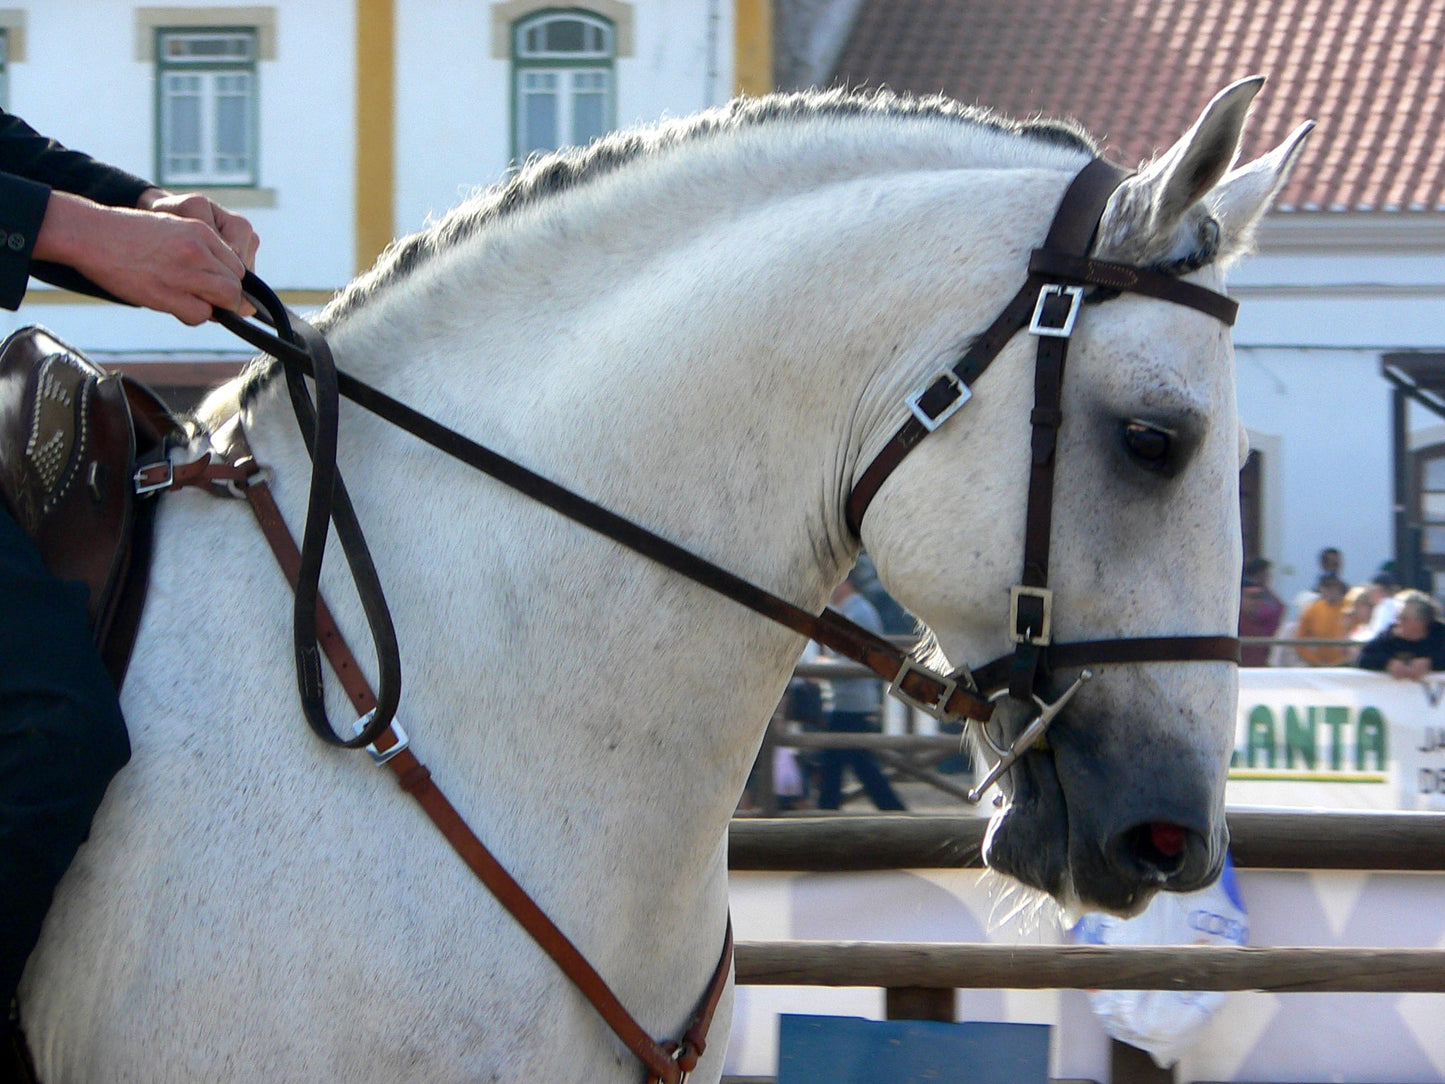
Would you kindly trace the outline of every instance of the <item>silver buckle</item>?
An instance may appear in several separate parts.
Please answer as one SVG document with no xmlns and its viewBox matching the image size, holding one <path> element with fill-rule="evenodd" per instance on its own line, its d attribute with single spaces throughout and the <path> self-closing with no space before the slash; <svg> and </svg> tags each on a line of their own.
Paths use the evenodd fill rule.
<svg viewBox="0 0 1445 1084">
<path fill-rule="evenodd" d="M 140 496 L 166 489 L 172 485 L 174 478 L 174 465 L 167 459 L 162 461 L 137 468 L 133 476 L 133 482 L 135 495 Z M 165 467 L 165 475 L 163 480 L 159 482 L 143 482 L 143 476 L 161 466 Z"/>
<path fill-rule="evenodd" d="M 906 704 L 923 712 L 940 721 L 947 721 L 955 717 L 946 712 L 946 706 L 956 690 L 958 682 L 952 677 L 942 677 L 936 673 L 923 667 L 911 657 L 905 657 L 899 670 L 888 689 L 888 693 Z M 935 702 L 931 703 L 918 700 L 902 689 L 901 684 L 910 673 L 918 673 L 940 683 L 943 687 Z"/>
<path fill-rule="evenodd" d="M 395 744 L 383 751 L 378 749 L 374 743 L 364 747 L 378 767 L 385 764 L 409 747 L 409 737 L 399 722 L 394 719 L 388 728 L 396 739 Z M 375 716 L 374 708 L 354 722 L 354 734 L 360 735 Z"/>
<path fill-rule="evenodd" d="M 1052 593 L 1051 589 L 1020 586 L 1012 586 L 1010 590 L 1009 635 L 1012 642 L 1046 646 L 1051 642 L 1051 627 Z M 1042 607 L 1041 628 L 1036 630 L 1031 627 L 1025 632 L 1019 630 L 1019 601 L 1025 597 L 1039 599 Z"/>
<path fill-rule="evenodd" d="M 1056 284 L 1045 284 L 1040 291 L 1028 330 L 1031 334 L 1039 336 L 1067 338 L 1071 336 L 1084 297 L 1084 287 L 1077 285 L 1064 286 Z M 1053 296 L 1069 295 L 1070 307 L 1063 324 L 1058 326 L 1045 325 L 1041 322 L 1047 301 Z"/>
<path fill-rule="evenodd" d="M 1086 668 L 1075 681 L 1051 705 L 1034 693 L 1033 699 L 1040 709 L 1040 714 L 1026 726 L 1014 743 L 1006 749 L 1000 748 L 988 734 L 985 726 L 980 723 L 979 730 L 988 744 L 1001 758 L 966 795 L 966 800 L 972 804 L 978 804 L 986 790 L 996 782 L 1029 750 L 1042 741 L 1049 726 L 1083 684 L 1092 679 L 1094 673 Z"/>
<path fill-rule="evenodd" d="M 907 397 L 906 402 L 911 412 L 930 434 L 962 407 L 972 396 L 971 389 L 958 378 L 957 374 L 950 370 L 945 370 L 926 385 Z M 920 404 L 921 397 L 937 382 L 938 377 L 948 380 L 957 394 L 957 398 L 947 406 L 936 416 L 929 416 Z"/>
</svg>

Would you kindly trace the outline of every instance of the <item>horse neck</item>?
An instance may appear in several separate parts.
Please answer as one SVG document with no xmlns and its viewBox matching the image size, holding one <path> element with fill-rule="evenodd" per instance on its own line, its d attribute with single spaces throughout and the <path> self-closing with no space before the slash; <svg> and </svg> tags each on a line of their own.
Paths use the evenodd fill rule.
<svg viewBox="0 0 1445 1084">
<path fill-rule="evenodd" d="M 393 286 L 329 332 L 340 365 L 448 424 L 801 606 L 817 610 L 857 554 L 840 513 L 863 449 L 901 416 L 899 389 L 993 304 L 992 268 L 1015 257 L 984 240 L 998 230 L 960 213 L 954 230 L 937 220 L 937 206 L 970 207 L 1000 182 L 950 171 L 919 178 L 869 177 L 768 201 L 744 214 L 714 215 L 711 228 L 654 229 L 639 243 L 598 224 L 582 232 L 601 242 L 558 252 L 556 228 L 544 244 L 510 231 L 481 243 L 483 258 L 441 258 Z M 427 622 L 402 631 L 404 654 L 426 657 L 429 672 L 410 679 L 414 714 L 451 733 L 449 754 L 467 778 L 585 818 L 649 816 L 667 831 L 646 849 L 678 870 L 720 863 L 716 846 L 802 639 L 475 478 L 417 496 L 415 479 L 461 475 L 369 419 L 355 418 L 342 442 L 388 464 L 381 476 L 361 465 L 348 472 L 364 519 L 408 507 L 404 545 L 428 549 L 443 534 L 451 541 L 402 575 L 397 592 L 426 600 Z M 482 650 L 482 674 L 456 661 L 458 645 L 508 645 L 506 651 Z M 689 766 L 685 785 L 655 786 L 658 767 Z M 969 274 L 939 275 L 970 248 Z M 493 721 L 480 741 L 466 721 L 479 715 Z M 537 676 L 538 658 L 548 673 L 566 673 L 564 686 Z M 538 776 L 535 764 L 557 765 L 557 778 Z M 448 703 L 460 687 L 473 704 Z"/>
</svg>

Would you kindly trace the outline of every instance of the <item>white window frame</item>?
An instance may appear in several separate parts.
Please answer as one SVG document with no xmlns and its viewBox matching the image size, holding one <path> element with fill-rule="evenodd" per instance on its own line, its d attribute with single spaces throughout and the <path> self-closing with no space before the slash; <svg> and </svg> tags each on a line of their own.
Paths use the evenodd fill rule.
<svg viewBox="0 0 1445 1084">
<path fill-rule="evenodd" d="M 512 28 L 513 97 L 513 158 L 520 161 L 535 153 L 554 150 L 562 146 L 583 144 L 615 127 L 617 33 L 612 21 L 590 10 L 561 8 L 539 11 L 515 22 Z M 544 38 L 547 25 L 560 22 L 581 23 L 584 29 L 582 49 L 548 49 Z M 532 103 L 542 94 L 552 96 L 553 141 L 538 141 L 529 129 Z M 595 130 L 578 130 L 580 98 L 601 93 L 600 126 Z M 549 79 L 553 85 L 545 90 L 536 84 Z"/>
<path fill-rule="evenodd" d="M 10 111 L 10 97 L 9 84 L 11 53 L 11 31 L 8 26 L 0 25 L 0 109 Z"/>
<path fill-rule="evenodd" d="M 161 185 L 193 187 L 256 187 L 259 178 L 258 97 L 258 32 L 256 27 L 179 27 L 156 27 L 155 49 L 156 79 L 156 174 Z M 183 98 L 198 99 L 195 114 L 195 153 L 184 153 L 173 146 L 176 107 Z M 240 147 L 222 147 L 221 114 L 224 101 L 240 102 Z M 188 51 L 186 45 L 203 47 Z M 184 83 L 191 94 L 180 90 Z"/>
</svg>

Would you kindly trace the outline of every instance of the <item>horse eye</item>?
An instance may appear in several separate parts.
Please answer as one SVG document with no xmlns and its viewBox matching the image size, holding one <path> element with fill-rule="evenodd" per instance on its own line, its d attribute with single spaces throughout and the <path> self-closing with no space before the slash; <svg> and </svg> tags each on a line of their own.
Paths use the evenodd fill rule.
<svg viewBox="0 0 1445 1084">
<path fill-rule="evenodd" d="M 1170 433 L 1142 422 L 1134 421 L 1126 424 L 1123 433 L 1125 445 L 1131 457 L 1144 469 L 1157 472 L 1164 472 L 1171 468 L 1173 439 Z"/>
</svg>

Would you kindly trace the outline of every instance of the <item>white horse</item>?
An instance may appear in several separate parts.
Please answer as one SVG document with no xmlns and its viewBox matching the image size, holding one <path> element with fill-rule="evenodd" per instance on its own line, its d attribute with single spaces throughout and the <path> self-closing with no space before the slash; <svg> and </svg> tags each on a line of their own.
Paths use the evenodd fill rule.
<svg viewBox="0 0 1445 1084">
<path fill-rule="evenodd" d="M 986 324 L 1018 285 L 1066 184 L 1093 153 L 1086 137 L 1059 125 L 1017 125 L 949 104 L 831 94 L 749 101 L 542 161 L 395 247 L 321 318 L 340 367 L 801 606 L 818 610 L 859 553 L 842 511 L 853 481 L 906 415 L 905 398 Z M 134 750 L 60 891 L 20 990 L 28 1033 L 44 1081 L 639 1081 L 643 1071 L 574 989 L 462 865 L 416 807 L 365 756 L 327 749 L 301 725 L 292 676 L 289 591 L 242 503 L 177 494 L 161 510 L 149 604 L 123 698 Z M 341 461 L 397 620 L 406 673 L 401 716 L 420 754 L 474 828 L 579 947 L 653 1036 L 677 1037 L 717 962 L 727 914 L 726 827 L 802 639 L 534 504 L 357 409 L 342 405 Z M 1052 579 L 1059 638 L 1232 632 L 1240 558 L 1236 481 L 1243 450 L 1227 331 L 1211 317 L 1162 301 L 1127 295 L 1084 312 L 1070 358 L 1059 456 Z M 1123 826 L 1163 821 L 1189 827 L 1209 854 L 1196 882 L 1216 869 L 1237 683 L 1227 662 L 1110 667 L 1081 692 L 1013 779 L 1014 800 L 990 844 L 995 865 L 1061 897 L 1132 908 L 1152 890 L 1131 868 L 1098 859 Z M 928 624 L 950 661 L 977 663 L 1004 650 L 1008 589 L 1019 577 L 1033 348 L 1020 334 L 975 388 L 973 400 L 901 464 L 871 504 L 861 536 L 890 592 Z M 1097 237 L 1097 255 L 1180 269 L 1213 289 L 1284 179 L 1304 131 L 1260 161 L 1229 171 L 1256 80 L 1224 91 L 1178 145 L 1114 194 Z M 258 460 L 274 468 L 276 497 L 298 530 L 309 467 L 278 379 L 221 394 L 241 404 Z M 323 588 L 354 643 L 366 643 L 358 607 L 333 558 Z M 694 1080 L 717 1080 L 728 1033 L 729 990 Z M 1141 418 L 1157 438 L 1143 460 L 1122 429 Z"/>
</svg>

